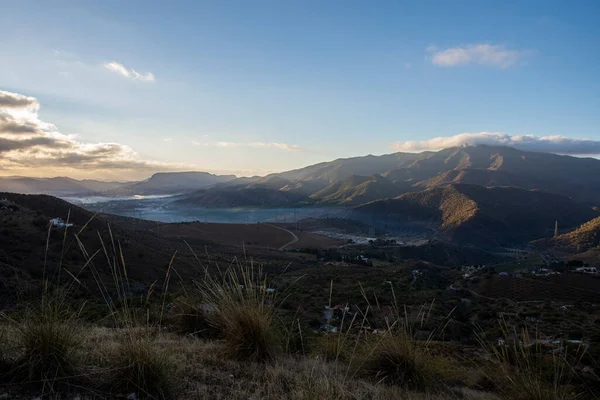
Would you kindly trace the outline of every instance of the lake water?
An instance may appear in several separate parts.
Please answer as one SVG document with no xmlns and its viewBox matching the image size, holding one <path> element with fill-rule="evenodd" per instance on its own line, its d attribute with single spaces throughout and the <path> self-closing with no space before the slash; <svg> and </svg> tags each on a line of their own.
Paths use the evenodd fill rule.
<svg viewBox="0 0 600 400">
<path fill-rule="evenodd" d="M 346 215 L 346 210 L 338 207 L 298 207 L 294 208 L 284 207 L 271 208 L 253 207 L 229 208 L 212 208 L 183 206 L 174 204 L 171 198 L 165 196 L 125 197 L 104 197 L 94 196 L 92 197 L 73 197 L 64 199 L 92 211 L 109 213 L 118 215 L 163 222 L 189 222 L 193 221 L 227 223 L 287 222 L 295 222 L 302 219 L 309 218 L 340 217 Z"/>
</svg>

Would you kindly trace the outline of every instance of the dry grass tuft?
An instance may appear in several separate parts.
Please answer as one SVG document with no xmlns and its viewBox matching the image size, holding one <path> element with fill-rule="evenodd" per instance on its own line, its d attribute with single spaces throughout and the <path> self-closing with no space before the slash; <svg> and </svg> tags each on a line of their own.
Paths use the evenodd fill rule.
<svg viewBox="0 0 600 400">
<path fill-rule="evenodd" d="M 241 360 L 261 362 L 272 361 L 281 353 L 282 347 L 280 339 L 280 332 L 276 326 L 275 315 L 277 308 L 274 294 L 267 291 L 267 281 L 261 270 L 255 270 L 251 262 L 247 267 L 237 264 L 226 271 L 221 279 L 208 275 L 202 283 L 197 285 L 202 298 L 207 306 L 207 318 L 211 325 L 217 329 L 225 341 L 224 352 L 230 357 Z"/>
<path fill-rule="evenodd" d="M 113 364 L 111 368 L 113 390 L 120 392 L 134 392 L 144 398 L 167 399 L 174 398 L 176 378 L 176 368 L 165 351 L 160 349 L 151 337 L 128 337 L 117 346 L 113 355 Z"/>
<path fill-rule="evenodd" d="M 351 339 L 348 335 L 340 333 L 338 334 L 330 334 L 332 333 L 321 336 L 315 339 L 312 345 L 312 353 L 326 361 L 346 362 L 350 360 L 353 348 L 352 346 Z"/>
<path fill-rule="evenodd" d="M 176 305 L 176 311 L 167 323 L 171 324 L 177 333 L 203 338 L 217 338 L 219 333 L 209 321 L 206 310 L 203 309 L 201 302 L 194 299 L 186 298 L 181 298 L 175 301 Z"/>
<path fill-rule="evenodd" d="M 68 309 L 61 299 L 45 297 L 40 305 L 26 309 L 22 318 L 18 321 L 10 319 L 14 332 L 13 333 L 14 346 L 18 354 L 14 369 L 11 374 L 18 380 L 53 384 L 58 379 L 65 383 L 71 377 L 78 374 L 80 367 L 79 352 L 82 346 L 85 328 L 77 319 L 77 315 Z"/>
<path fill-rule="evenodd" d="M 583 353 L 582 349 L 577 350 L 573 353 L 569 354 L 567 347 L 552 350 L 544 348 L 539 342 L 531 340 L 529 333 L 525 331 L 519 336 L 513 329 L 512 333 L 503 321 L 501 325 L 506 344 L 498 345 L 491 343 L 480 336 L 479 340 L 482 347 L 491 357 L 495 362 L 495 367 L 491 369 L 494 376 L 486 376 L 487 380 L 492 381 L 501 393 L 513 399 L 532 400 L 563 400 L 580 398 L 583 392 L 573 385 L 577 374 L 571 363 L 577 364 Z"/>
<path fill-rule="evenodd" d="M 384 334 L 381 338 L 370 338 L 365 345 L 366 350 L 360 359 L 359 371 L 381 383 L 400 386 L 405 388 L 421 390 L 432 390 L 439 389 L 443 384 L 449 365 L 441 358 L 431 356 L 426 347 L 421 347 L 412 339 L 402 335 Z"/>
</svg>

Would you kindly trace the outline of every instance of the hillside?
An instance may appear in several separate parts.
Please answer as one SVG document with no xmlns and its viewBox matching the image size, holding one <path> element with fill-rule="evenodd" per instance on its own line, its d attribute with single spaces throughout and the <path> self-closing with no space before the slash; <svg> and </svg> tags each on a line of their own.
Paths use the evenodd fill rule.
<svg viewBox="0 0 600 400">
<path fill-rule="evenodd" d="M 452 183 L 458 183 L 478 185 L 487 187 L 502 186 L 506 186 L 519 187 L 525 189 L 544 189 L 550 185 L 544 182 L 543 184 L 538 181 L 531 179 L 512 173 L 487 169 L 477 169 L 467 168 L 465 169 L 455 169 L 443 172 L 429 179 L 416 183 L 414 187 L 420 189 L 425 189 Z"/>
<path fill-rule="evenodd" d="M 348 178 L 354 175 L 367 175 L 380 174 L 390 170 L 407 166 L 421 158 L 429 156 L 430 153 L 396 153 L 378 156 L 369 155 L 367 156 L 337 159 L 330 162 L 325 162 L 306 167 L 277 174 L 272 174 L 286 179 L 303 181 L 308 180 L 323 180 L 331 183 Z"/>
<path fill-rule="evenodd" d="M 311 195 L 311 198 L 321 203 L 332 204 L 358 205 L 376 200 L 395 197 L 401 194 L 405 191 L 402 187 L 379 175 L 374 175 L 369 177 L 353 175 L 351 177 L 335 182 L 323 189 Z"/>
<path fill-rule="evenodd" d="M 174 202 L 175 204 L 191 206 L 206 207 L 218 207 L 222 208 L 237 207 L 261 207 L 265 206 L 274 207 L 292 205 L 304 200 L 305 196 L 293 192 L 259 187 L 226 187 L 224 188 L 214 188 L 196 191 L 182 197 Z"/>
<path fill-rule="evenodd" d="M 462 243 L 502 246 L 520 244 L 552 234 L 555 220 L 565 229 L 576 226 L 599 215 L 596 211 L 585 205 L 576 202 L 566 197 L 539 191 L 528 191 L 523 189 L 502 187 L 486 188 L 481 186 L 461 184 L 449 184 L 420 192 L 404 194 L 394 199 L 377 201 L 357 207 L 354 212 L 359 215 L 377 217 L 397 222 L 410 221 L 420 221 L 427 222 L 438 228 L 444 237 Z"/>
<path fill-rule="evenodd" d="M 565 233 L 551 239 L 536 241 L 535 244 L 539 246 L 547 246 L 551 248 L 573 253 L 577 253 L 584 252 L 589 250 L 596 249 L 600 246 L 600 216 L 585 223 L 571 232 Z"/>
<path fill-rule="evenodd" d="M 201 270 L 198 263 L 211 267 L 220 262 L 227 264 L 242 251 L 242 243 L 253 248 L 253 256 L 267 268 L 278 268 L 292 261 L 285 253 L 278 252 L 274 254 L 267 248 L 276 248 L 290 241 L 292 237 L 288 232 L 272 226 L 261 229 L 261 236 L 254 237 L 251 230 L 257 225 L 245 225 L 240 230 L 233 225 L 209 224 L 165 224 L 126 217 L 104 214 L 97 215 L 58 198 L 46 195 L 26 195 L 0 192 L 0 277 L 0 307 L 13 301 L 17 292 L 33 290 L 41 283 L 46 262 L 46 276 L 53 276 L 61 264 L 65 271 L 65 280 L 70 272 L 77 276 L 83 286 L 78 287 L 86 296 L 98 294 L 95 279 L 99 276 L 107 286 L 113 281 L 110 268 L 106 260 L 105 249 L 112 259 L 125 259 L 130 281 L 142 286 L 163 279 L 172 256 L 177 251 L 177 260 L 173 267 L 184 280 L 196 279 Z M 55 227 L 49 230 L 49 220 L 58 217 L 67 220 L 75 225 L 65 232 L 64 228 Z M 96 254 L 92 263 L 82 268 L 87 262 L 75 238 L 76 233 L 89 256 Z M 299 244 L 315 242 L 310 234 L 298 233 Z M 337 243 L 336 240 L 324 238 L 325 243 Z M 194 248 L 195 256 L 185 242 Z"/>
<path fill-rule="evenodd" d="M 130 220 L 128 225 L 110 224 L 110 234 L 107 220 L 81 208 L 55 197 L 44 195 L 27 195 L 7 193 L 0 193 L 0 198 L 8 201 L 11 207 L 0 207 L 0 262 L 29 277 L 28 283 L 35 285 L 42 278 L 44 259 L 47 263 L 47 273 L 52 275 L 60 264 L 72 273 L 79 271 L 86 261 L 75 239 L 76 233 L 90 255 L 103 248 L 98 235 L 103 237 L 106 246 L 112 247 L 110 238 L 111 234 L 121 247 L 127 262 L 128 271 L 133 280 L 157 279 L 164 275 L 164 267 L 168 264 L 171 254 L 180 247 L 177 243 L 173 243 L 158 237 L 150 231 L 132 232 L 134 224 Z M 49 232 L 49 219 L 59 217 L 74 224 L 73 228 L 68 229 L 66 237 L 64 228 L 52 228 Z M 94 262 L 103 276 L 109 273 L 104 256 L 99 256 Z M 93 274 L 89 271 L 81 271 L 80 280 L 92 284 Z M 183 265 L 189 262 L 182 258 L 182 271 L 186 269 Z M 45 250 L 48 239 L 48 251 Z M 112 280 L 107 276 L 107 282 Z"/>
</svg>

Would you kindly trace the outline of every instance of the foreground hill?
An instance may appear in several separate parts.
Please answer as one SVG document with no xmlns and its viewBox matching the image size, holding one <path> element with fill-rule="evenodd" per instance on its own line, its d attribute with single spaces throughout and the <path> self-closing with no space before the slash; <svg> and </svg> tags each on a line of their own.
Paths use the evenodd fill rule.
<svg viewBox="0 0 600 400">
<path fill-rule="evenodd" d="M 116 249 L 121 249 L 131 278 L 137 281 L 143 281 L 162 277 L 172 255 L 180 246 L 176 243 L 167 241 L 148 230 L 132 231 L 133 225 L 111 223 L 110 228 L 107 220 L 84 209 L 52 196 L 44 195 L 27 195 L 8 193 L 0 193 L 0 198 L 4 206 L 0 206 L 0 262 L 9 267 L 13 272 L 17 271 L 25 276 L 30 286 L 39 283 L 44 273 L 44 261 L 47 265 L 47 276 L 52 276 L 58 269 L 60 265 L 71 273 L 79 275 L 80 281 L 93 287 L 94 273 L 89 269 L 82 269 L 86 261 L 74 235 L 78 234 L 79 239 L 90 255 L 100 250 L 94 263 L 100 273 L 108 283 L 112 281 L 102 247 L 101 236 L 110 254 L 114 252 L 110 237 L 115 238 Z M 53 227 L 49 228 L 49 220 L 58 217 L 75 225 L 65 232 L 65 228 Z M 190 268 L 187 260 L 183 257 L 181 266 L 182 272 Z M 5 276 L 5 271 L 0 271 L 0 275 Z"/>
<path fill-rule="evenodd" d="M 451 184 L 413 193 L 408 193 L 393 199 L 377 201 L 357 207 L 354 212 L 359 215 L 398 222 L 409 221 L 419 221 L 426 222 L 440 231 L 444 237 L 463 243 L 502 246 L 520 244 L 552 234 L 556 220 L 563 229 L 575 227 L 592 218 L 598 216 L 598 212 L 587 206 L 576 202 L 566 197 L 544 192 L 502 187 L 489 188 L 473 185 Z"/>
</svg>

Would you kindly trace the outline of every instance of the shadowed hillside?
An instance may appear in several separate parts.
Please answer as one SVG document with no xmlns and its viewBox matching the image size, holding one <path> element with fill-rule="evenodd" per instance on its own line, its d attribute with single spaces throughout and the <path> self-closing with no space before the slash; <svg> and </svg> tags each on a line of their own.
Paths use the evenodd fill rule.
<svg viewBox="0 0 600 400">
<path fill-rule="evenodd" d="M 541 246 L 546 246 L 568 252 L 582 252 L 600 247 L 600 217 L 591 220 L 585 223 L 578 228 L 570 232 L 558 236 L 554 238 L 544 240 L 536 241 L 535 244 Z"/>
<path fill-rule="evenodd" d="M 205 207 L 241 207 L 264 206 L 271 206 L 275 207 L 280 206 L 292 205 L 297 203 L 305 198 L 304 196 L 293 192 L 259 187 L 248 188 L 240 187 L 228 187 L 224 188 L 214 189 L 196 191 L 176 201 L 177 204 L 198 206 Z"/>
<path fill-rule="evenodd" d="M 589 207 L 575 202 L 565 197 L 544 192 L 502 187 L 488 188 L 474 185 L 452 184 L 414 193 L 407 193 L 394 199 L 377 201 L 356 208 L 357 214 L 376 216 L 396 221 L 411 220 L 428 221 L 437 225 L 444 236 L 460 242 L 491 245 L 505 245 L 516 244 L 551 235 L 556 221 L 564 228 L 576 226 L 589 219 L 595 217 L 598 213 Z"/>
</svg>

